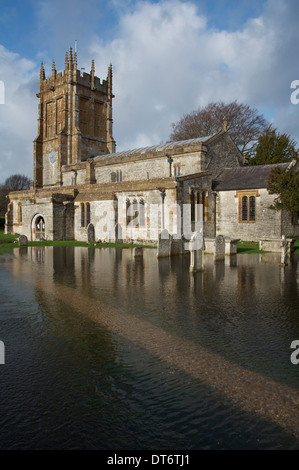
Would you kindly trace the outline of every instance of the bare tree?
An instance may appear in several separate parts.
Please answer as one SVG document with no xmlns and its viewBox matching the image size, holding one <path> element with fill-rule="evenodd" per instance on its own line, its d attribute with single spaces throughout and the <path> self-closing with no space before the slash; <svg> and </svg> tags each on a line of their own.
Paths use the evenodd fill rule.
<svg viewBox="0 0 299 470">
<path fill-rule="evenodd" d="M 258 113 L 257 109 L 253 108 L 246 104 L 241 104 L 236 101 L 227 104 L 223 102 L 208 103 L 208 105 L 183 116 L 177 123 L 172 123 L 172 132 L 169 139 L 176 141 L 212 135 L 222 130 L 225 118 L 227 125 L 227 130 L 242 154 L 249 156 L 253 154 L 259 137 L 269 125 L 265 118 Z"/>
<path fill-rule="evenodd" d="M 32 182 L 32 180 L 28 177 L 24 175 L 19 174 L 15 174 L 13 175 L 12 175 L 6 179 L 3 185 L 8 191 L 12 191 L 25 190 L 29 189 Z"/>
<path fill-rule="evenodd" d="M 24 175 L 18 174 L 14 174 L 7 178 L 4 183 L 0 187 L 0 216 L 4 216 L 7 210 L 7 206 L 9 201 L 8 199 L 8 195 L 10 191 L 26 190 L 30 188 L 30 184 L 32 183 L 31 179 Z"/>
</svg>

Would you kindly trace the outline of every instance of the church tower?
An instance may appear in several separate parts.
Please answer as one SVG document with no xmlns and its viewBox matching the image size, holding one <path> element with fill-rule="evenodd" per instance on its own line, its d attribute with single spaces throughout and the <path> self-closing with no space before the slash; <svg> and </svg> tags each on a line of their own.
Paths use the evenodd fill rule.
<svg viewBox="0 0 299 470">
<path fill-rule="evenodd" d="M 62 184 L 62 166 L 75 164 L 90 157 L 115 152 L 115 142 L 112 135 L 112 84 L 112 66 L 109 65 L 107 79 L 102 81 L 95 75 L 95 67 L 93 59 L 90 74 L 80 72 L 77 68 L 77 54 L 70 49 L 65 56 L 65 68 L 63 72 L 56 73 L 54 60 L 52 66 L 52 74 L 47 80 L 42 62 L 40 72 L 40 90 L 36 97 L 40 98 L 38 117 L 38 135 L 34 142 L 34 184 L 36 188 Z"/>
</svg>

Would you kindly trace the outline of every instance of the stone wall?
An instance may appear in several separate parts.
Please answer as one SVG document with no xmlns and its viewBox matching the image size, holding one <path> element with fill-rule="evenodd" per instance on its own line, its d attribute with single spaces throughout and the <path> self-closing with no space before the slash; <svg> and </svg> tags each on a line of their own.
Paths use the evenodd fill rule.
<svg viewBox="0 0 299 470">
<path fill-rule="evenodd" d="M 32 200 L 20 200 L 22 201 L 14 200 L 13 203 L 14 208 L 13 213 L 13 225 L 10 233 L 14 233 L 27 236 L 28 240 L 33 241 L 35 240 L 35 235 L 34 222 L 38 216 L 42 216 L 45 220 L 47 239 L 52 241 L 54 238 L 53 209 L 53 205 L 50 198 L 44 198 L 42 199 L 37 199 L 33 202 Z M 22 205 L 22 219 L 20 222 L 18 215 L 18 211 L 17 209 L 20 202 Z"/>
<path fill-rule="evenodd" d="M 72 202 L 66 203 L 59 203 L 55 202 L 57 203 L 53 203 L 53 217 L 55 222 L 53 226 L 53 240 L 74 240 L 74 205 Z"/>
<path fill-rule="evenodd" d="M 170 173 L 170 167 L 166 155 L 158 157 L 150 157 L 147 159 L 139 159 L 128 161 L 113 162 L 105 165 L 95 161 L 95 175 L 96 183 L 109 183 L 119 179 L 123 181 L 134 181 L 165 177 L 169 177 Z M 172 176 L 175 176 L 175 166 L 180 165 L 180 176 L 198 173 L 201 169 L 201 152 L 197 152 L 191 153 L 172 155 L 173 162 L 171 170 Z M 63 185 L 69 185 L 73 184 L 73 176 L 74 166 L 66 166 L 63 170 Z M 83 163 L 76 165 L 77 180 L 77 184 L 84 184 L 86 173 L 85 164 Z"/>
<path fill-rule="evenodd" d="M 223 134 L 215 137 L 213 141 L 209 144 L 208 149 L 205 160 L 203 163 L 203 169 L 206 169 L 210 171 L 215 171 L 217 172 L 221 169 L 227 168 L 231 168 L 237 166 L 242 166 L 243 162 L 242 156 L 240 152 L 236 146 L 228 133 Z"/>
<path fill-rule="evenodd" d="M 125 191 L 117 193 L 115 199 L 97 200 L 90 201 L 90 222 L 95 226 L 95 238 L 102 241 L 117 240 L 129 243 L 132 241 L 143 242 L 150 242 L 157 241 L 164 220 L 164 227 L 176 236 L 181 227 L 178 226 L 179 218 L 177 213 L 178 209 L 176 202 L 176 190 L 167 188 L 163 206 L 162 203 L 161 192 L 158 190 L 142 191 Z M 75 239 L 85 241 L 87 240 L 87 227 L 81 227 L 81 203 L 78 199 L 75 203 Z M 127 201 L 131 201 L 131 211 L 133 207 L 133 201 L 137 202 L 136 213 L 131 223 L 127 226 Z M 141 226 L 139 222 L 140 201 L 144 201 L 144 224 Z"/>
<path fill-rule="evenodd" d="M 285 211 L 283 211 L 282 214 L 282 235 L 284 235 L 288 238 L 299 238 L 299 222 L 298 220 L 294 221 L 290 215 Z"/>
<path fill-rule="evenodd" d="M 239 199 L 236 191 L 223 191 L 218 193 L 216 202 L 217 208 L 217 215 L 216 234 L 222 234 L 226 237 L 237 238 L 243 240 L 250 240 L 273 239 L 281 238 L 281 213 L 269 208 L 273 202 L 274 196 L 269 194 L 266 189 L 260 189 L 257 191 L 256 204 L 256 222 L 239 222 Z"/>
<path fill-rule="evenodd" d="M 44 142 L 43 149 L 43 186 L 54 185 L 58 183 L 60 176 L 60 170 L 58 164 L 58 139 L 52 139 L 49 141 Z"/>
</svg>

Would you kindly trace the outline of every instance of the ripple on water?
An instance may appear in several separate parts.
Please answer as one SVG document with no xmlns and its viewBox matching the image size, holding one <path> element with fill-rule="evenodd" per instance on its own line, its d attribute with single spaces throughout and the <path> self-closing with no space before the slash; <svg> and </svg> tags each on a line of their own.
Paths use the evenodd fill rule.
<svg viewBox="0 0 299 470">
<path fill-rule="evenodd" d="M 287 269 L 282 283 L 279 270 L 270 265 L 254 264 L 221 269 L 209 265 L 207 272 L 191 279 L 186 265 L 177 261 L 172 264 L 157 264 L 157 260 L 146 255 L 143 263 L 134 264 L 128 253 L 118 257 L 94 253 L 94 261 L 85 262 L 86 251 L 71 251 L 65 256 L 45 254 L 45 264 L 35 265 L 33 260 L 0 265 L 0 281 L 3 288 L 3 302 L 0 308 L 2 335 L 7 351 L 7 363 L 1 371 L 0 382 L 1 394 L 5 402 L 6 412 L 0 419 L 0 440 L 2 448 L 103 449 L 160 449 L 299 448 L 298 442 L 287 430 L 259 414 L 246 412 L 229 392 L 225 395 L 211 386 L 203 375 L 192 376 L 190 363 L 193 359 L 203 373 L 201 358 L 192 356 L 196 348 L 217 353 L 220 358 L 273 378 L 279 382 L 298 386 L 298 375 L 289 360 L 289 342 L 299 336 L 298 303 L 298 286 Z M 122 313 L 131 319 L 125 337 L 116 325 L 111 307 L 116 308 L 120 321 Z M 107 306 L 105 313 L 91 315 L 88 302 L 92 299 Z M 69 297 L 63 298 L 63 292 L 70 292 L 75 285 L 73 296 L 78 302 Z M 239 378 L 237 373 L 232 379 L 231 387 Z M 185 361 L 178 367 L 180 353 Z M 283 395 L 280 403 L 283 411 L 285 404 Z M 105 324 L 98 322 L 103 317 Z"/>
</svg>

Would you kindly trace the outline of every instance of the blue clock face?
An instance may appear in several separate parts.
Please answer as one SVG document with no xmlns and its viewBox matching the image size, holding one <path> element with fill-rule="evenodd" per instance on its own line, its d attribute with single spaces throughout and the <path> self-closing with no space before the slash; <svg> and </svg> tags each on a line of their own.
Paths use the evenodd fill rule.
<svg viewBox="0 0 299 470">
<path fill-rule="evenodd" d="M 55 151 L 52 151 L 50 154 L 50 159 L 51 163 L 54 163 L 56 161 L 57 155 Z"/>
</svg>

